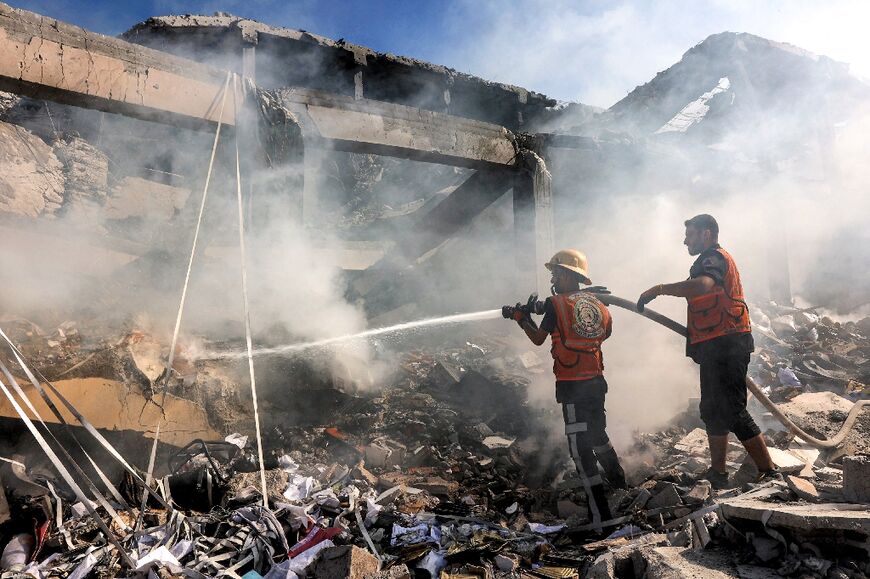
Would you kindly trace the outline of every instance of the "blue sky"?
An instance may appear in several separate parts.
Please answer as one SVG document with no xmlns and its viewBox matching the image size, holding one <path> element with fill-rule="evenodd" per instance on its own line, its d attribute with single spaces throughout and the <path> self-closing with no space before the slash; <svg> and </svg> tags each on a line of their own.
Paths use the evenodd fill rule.
<svg viewBox="0 0 870 579">
<path fill-rule="evenodd" d="M 853 71 L 864 77 L 870 76 L 870 41 L 864 29 L 870 18 L 870 3 L 857 0 L 830 0 L 823 2 L 808 0 L 702 0 L 681 2 L 665 0 L 605 1 L 581 0 L 413 0 L 332 0 L 128 0 L 11 0 L 11 4 L 106 34 L 117 34 L 149 16 L 185 13 L 210 14 L 219 10 L 281 26 L 304 29 L 332 38 L 340 38 L 378 50 L 427 60 L 496 81 L 515 84 L 561 99 L 607 107 L 679 60 L 684 52 L 711 34 L 724 31 L 749 32 L 798 46 L 851 64 Z"/>
</svg>

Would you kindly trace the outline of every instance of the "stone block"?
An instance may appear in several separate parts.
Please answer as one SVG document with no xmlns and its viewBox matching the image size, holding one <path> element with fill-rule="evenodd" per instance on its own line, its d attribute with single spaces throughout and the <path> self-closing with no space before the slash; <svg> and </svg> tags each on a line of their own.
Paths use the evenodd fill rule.
<svg viewBox="0 0 870 579">
<path fill-rule="evenodd" d="M 448 362 L 442 361 L 438 361 L 430 372 L 428 378 L 431 385 L 437 388 L 449 389 L 456 386 L 460 381 L 462 377 L 461 369 L 457 366 Z"/>
<path fill-rule="evenodd" d="M 631 512 L 636 511 L 634 510 L 644 509 L 647 504 L 652 497 L 652 495 L 649 490 L 645 489 L 641 489 L 632 502 L 628 507 L 628 511 Z"/>
<path fill-rule="evenodd" d="M 646 506 L 646 510 L 676 506 L 684 504 L 674 484 L 666 483 L 661 490 L 650 499 Z"/>
<path fill-rule="evenodd" d="M 870 503 L 870 456 L 854 456 L 844 457 L 843 462 L 843 494 L 845 499 L 852 502 Z"/>
<path fill-rule="evenodd" d="M 675 444 L 674 449 L 692 456 L 709 456 L 707 433 L 701 428 L 696 428 Z"/>
<path fill-rule="evenodd" d="M 769 448 L 770 455 L 774 463 L 780 470 L 783 474 L 800 472 L 805 467 L 805 462 L 787 451 L 785 451 L 773 447 Z"/>
<path fill-rule="evenodd" d="M 315 563 L 313 573 L 315 579 L 363 579 L 376 576 L 378 572 L 379 562 L 372 554 L 365 550 L 355 546 L 337 546 L 324 549 Z"/>
<path fill-rule="evenodd" d="M 707 481 L 700 481 L 684 497 L 686 500 L 698 502 L 704 502 L 710 497 L 711 491 L 711 484 Z"/>
</svg>

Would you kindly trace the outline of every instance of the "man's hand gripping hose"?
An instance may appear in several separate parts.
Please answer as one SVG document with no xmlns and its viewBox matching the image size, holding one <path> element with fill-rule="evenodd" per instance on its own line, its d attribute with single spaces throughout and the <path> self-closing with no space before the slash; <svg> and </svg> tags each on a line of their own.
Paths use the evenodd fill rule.
<svg viewBox="0 0 870 579">
<path fill-rule="evenodd" d="M 768 398 L 751 378 L 747 376 L 746 381 L 749 391 L 793 434 L 798 436 L 812 446 L 822 449 L 835 448 L 841 445 L 852 429 L 863 408 L 870 405 L 870 400 L 859 401 L 854 404 L 839 432 L 833 437 L 827 440 L 817 438 L 809 434 L 795 424 Z M 649 300 L 641 304 L 612 295 L 608 293 L 595 293 L 597 297 L 606 305 L 619 307 L 634 312 L 660 324 L 683 336 L 687 335 L 687 328 L 664 315 L 643 307 Z"/>
</svg>

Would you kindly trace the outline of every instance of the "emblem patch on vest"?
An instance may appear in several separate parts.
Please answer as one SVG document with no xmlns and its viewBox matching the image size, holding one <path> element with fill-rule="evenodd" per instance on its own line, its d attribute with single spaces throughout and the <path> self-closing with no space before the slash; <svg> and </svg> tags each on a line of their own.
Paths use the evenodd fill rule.
<svg viewBox="0 0 870 579">
<path fill-rule="evenodd" d="M 586 293 L 581 292 L 574 303 L 572 330 L 577 334 L 588 339 L 595 339 L 600 337 L 604 334 L 605 330 L 603 323 L 603 316 L 598 304 L 597 299 Z"/>
</svg>

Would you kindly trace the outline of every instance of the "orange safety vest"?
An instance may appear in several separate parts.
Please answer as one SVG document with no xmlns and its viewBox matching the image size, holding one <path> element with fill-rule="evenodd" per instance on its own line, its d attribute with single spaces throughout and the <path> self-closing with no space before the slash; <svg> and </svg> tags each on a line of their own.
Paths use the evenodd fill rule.
<svg viewBox="0 0 870 579">
<path fill-rule="evenodd" d="M 611 335 L 612 321 L 608 308 L 589 292 L 579 291 L 571 294 L 558 294 L 551 297 L 556 315 L 557 324 L 551 335 L 552 344 L 551 351 L 554 361 L 553 370 L 557 380 L 587 380 L 603 374 L 604 367 L 601 346 L 602 342 Z"/>
<path fill-rule="evenodd" d="M 724 249 L 715 249 L 724 257 L 727 267 L 722 285 L 717 284 L 711 292 L 692 298 L 687 298 L 688 304 L 687 322 L 689 343 L 694 344 L 730 334 L 751 332 L 748 306 L 745 301 L 740 276 L 733 258 Z"/>
</svg>

